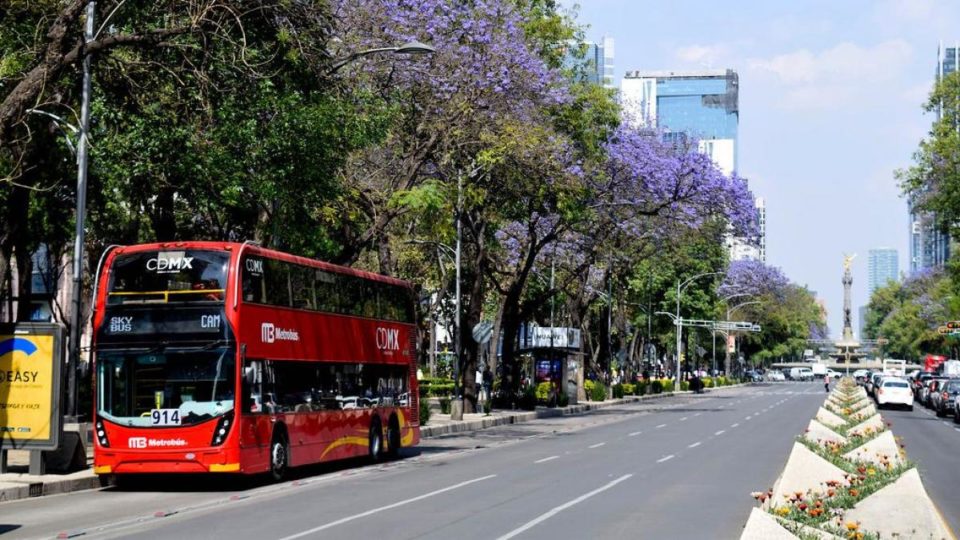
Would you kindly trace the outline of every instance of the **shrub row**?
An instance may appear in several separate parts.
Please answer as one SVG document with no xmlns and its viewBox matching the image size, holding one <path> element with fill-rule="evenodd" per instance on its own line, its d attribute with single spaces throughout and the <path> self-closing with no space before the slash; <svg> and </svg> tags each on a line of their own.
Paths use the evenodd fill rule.
<svg viewBox="0 0 960 540">
<path fill-rule="evenodd" d="M 425 377 L 419 381 L 419 395 L 422 397 L 447 397 L 452 394 L 455 382 L 451 379 L 443 378 Z"/>
</svg>

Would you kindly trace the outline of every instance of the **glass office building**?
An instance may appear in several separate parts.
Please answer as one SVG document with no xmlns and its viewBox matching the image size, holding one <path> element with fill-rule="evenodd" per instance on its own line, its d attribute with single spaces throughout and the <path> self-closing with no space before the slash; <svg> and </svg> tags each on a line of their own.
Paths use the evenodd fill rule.
<svg viewBox="0 0 960 540">
<path fill-rule="evenodd" d="M 914 208 L 913 201 L 908 201 L 910 236 L 910 272 L 914 273 L 931 268 L 942 267 L 950 257 L 951 241 L 946 226 L 934 212 L 919 211 Z M 955 72 L 960 64 L 960 44 L 950 47 L 938 46 L 937 66 L 935 76 L 936 82 L 948 74 Z M 938 109 L 936 113 L 938 121 L 942 112 Z"/>
<path fill-rule="evenodd" d="M 628 72 L 622 83 L 621 97 L 625 112 L 630 120 L 641 125 L 656 127 L 664 131 L 665 136 L 692 136 L 700 141 L 701 151 L 708 154 L 725 174 L 731 174 L 737 170 L 737 134 L 739 119 L 739 78 L 734 70 L 708 70 L 686 72 L 672 71 Z"/>
<path fill-rule="evenodd" d="M 566 67 L 577 67 L 581 70 L 586 81 L 611 89 L 615 88 L 614 81 L 614 40 L 610 37 L 603 37 L 599 43 L 591 42 L 581 42 L 571 41 L 565 59 Z"/>
<path fill-rule="evenodd" d="M 873 294 L 874 290 L 885 285 L 890 281 L 897 281 L 899 274 L 898 250 L 891 248 L 878 248 L 876 249 L 870 249 L 868 253 L 868 286 L 869 294 Z"/>
</svg>

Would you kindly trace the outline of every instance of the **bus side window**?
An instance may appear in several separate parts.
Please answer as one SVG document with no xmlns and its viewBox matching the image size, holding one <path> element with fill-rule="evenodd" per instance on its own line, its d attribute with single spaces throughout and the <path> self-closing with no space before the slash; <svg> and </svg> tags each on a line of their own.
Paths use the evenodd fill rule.
<svg viewBox="0 0 960 540">
<path fill-rule="evenodd" d="M 313 279 L 311 279 L 312 268 L 296 265 L 290 265 L 290 276 L 292 293 L 293 307 L 301 309 L 313 310 L 316 306 L 313 302 Z"/>
<path fill-rule="evenodd" d="M 289 307 L 290 305 L 290 291 L 288 278 L 289 272 L 288 265 L 282 261 L 271 259 L 266 259 L 265 263 L 266 303 L 271 305 Z"/>
<path fill-rule="evenodd" d="M 242 296 L 244 302 L 259 303 L 265 303 L 265 289 L 264 276 L 260 273 L 252 271 L 246 261 L 250 260 L 250 257 L 245 257 L 242 263 Z"/>
</svg>

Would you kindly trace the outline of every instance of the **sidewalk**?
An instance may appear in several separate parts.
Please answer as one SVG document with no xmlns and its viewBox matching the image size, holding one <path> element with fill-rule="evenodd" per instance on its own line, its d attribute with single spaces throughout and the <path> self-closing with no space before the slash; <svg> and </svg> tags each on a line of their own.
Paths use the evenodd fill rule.
<svg viewBox="0 0 960 540">
<path fill-rule="evenodd" d="M 422 439 L 457 433 L 474 431 L 492 427 L 533 421 L 539 419 L 584 413 L 588 411 L 641 401 L 654 400 L 671 396 L 693 393 L 686 391 L 642 396 L 632 396 L 600 402 L 585 402 L 561 408 L 547 408 L 539 407 L 533 411 L 495 410 L 489 415 L 479 414 L 464 414 L 463 420 L 457 421 L 450 419 L 449 415 L 435 414 L 427 425 L 420 427 Z M 11 450 L 8 454 L 8 466 L 13 472 L 0 475 L 0 503 L 26 498 L 43 496 L 110 486 L 111 478 L 94 475 L 92 467 L 70 474 L 48 474 L 40 476 L 27 475 L 29 452 Z M 746 384 L 740 384 L 720 388 L 708 389 L 708 393 L 729 388 L 735 388 Z M 87 460 L 92 466 L 92 457 Z"/>
</svg>

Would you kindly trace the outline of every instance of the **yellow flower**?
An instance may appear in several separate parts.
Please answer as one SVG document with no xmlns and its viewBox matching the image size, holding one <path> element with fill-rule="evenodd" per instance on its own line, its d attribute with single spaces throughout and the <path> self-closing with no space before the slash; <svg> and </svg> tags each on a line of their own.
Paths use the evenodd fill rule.
<svg viewBox="0 0 960 540">
<path fill-rule="evenodd" d="M 790 509 L 787 507 L 779 507 L 775 512 L 781 516 L 785 516 L 790 513 Z"/>
<path fill-rule="evenodd" d="M 860 528 L 859 527 L 859 522 L 847 522 L 846 525 L 847 530 L 851 531 L 855 531 Z"/>
</svg>

